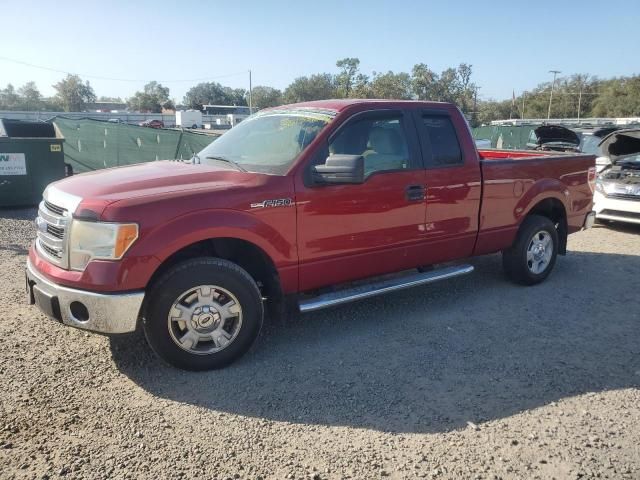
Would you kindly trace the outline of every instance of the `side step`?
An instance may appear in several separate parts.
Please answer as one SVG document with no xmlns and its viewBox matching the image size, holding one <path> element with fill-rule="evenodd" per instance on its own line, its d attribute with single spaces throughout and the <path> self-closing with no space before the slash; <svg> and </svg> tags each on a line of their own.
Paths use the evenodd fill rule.
<svg viewBox="0 0 640 480">
<path fill-rule="evenodd" d="M 303 300 L 299 302 L 299 308 L 301 312 L 309 312 L 375 296 L 403 289 L 425 284 L 432 283 L 470 273 L 475 269 L 470 265 L 460 265 L 458 266 L 453 266 L 427 272 L 408 275 L 403 277 L 391 279 L 320 295 L 309 299 Z"/>
</svg>

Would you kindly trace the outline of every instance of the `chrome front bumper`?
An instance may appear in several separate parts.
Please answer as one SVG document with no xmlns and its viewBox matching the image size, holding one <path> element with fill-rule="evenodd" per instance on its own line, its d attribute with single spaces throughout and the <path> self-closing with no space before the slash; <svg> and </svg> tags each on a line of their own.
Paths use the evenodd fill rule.
<svg viewBox="0 0 640 480">
<path fill-rule="evenodd" d="M 55 284 L 37 272 L 29 260 L 27 260 L 26 274 L 29 303 L 35 304 L 47 315 L 67 325 L 83 329 L 106 334 L 113 334 L 133 332 L 136 328 L 145 292 L 136 292 L 113 294 L 105 294 L 69 288 Z"/>
</svg>

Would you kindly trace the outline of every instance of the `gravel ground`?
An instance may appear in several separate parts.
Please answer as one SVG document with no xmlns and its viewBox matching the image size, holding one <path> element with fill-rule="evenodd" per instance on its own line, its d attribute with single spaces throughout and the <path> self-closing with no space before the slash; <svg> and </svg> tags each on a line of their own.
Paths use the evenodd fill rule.
<svg viewBox="0 0 640 480">
<path fill-rule="evenodd" d="M 472 260 L 477 272 L 464 277 L 294 319 L 285 326 L 267 326 L 253 349 L 239 362 L 222 371 L 197 374 L 174 370 L 156 359 L 138 335 L 110 339 L 61 326 L 25 304 L 23 269 L 27 245 L 32 237 L 34 210 L 1 210 L 0 222 L 0 478 L 233 478 L 250 479 L 501 478 L 640 478 L 640 228 L 602 226 L 571 236 L 568 256 L 561 259 L 546 283 L 529 289 L 506 283 L 497 254 Z"/>
</svg>

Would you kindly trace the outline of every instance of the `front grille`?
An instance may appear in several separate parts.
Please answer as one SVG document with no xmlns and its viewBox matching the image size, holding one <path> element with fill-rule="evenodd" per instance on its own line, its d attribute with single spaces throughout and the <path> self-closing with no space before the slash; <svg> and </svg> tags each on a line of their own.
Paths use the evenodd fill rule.
<svg viewBox="0 0 640 480">
<path fill-rule="evenodd" d="M 39 214 L 36 220 L 37 230 L 37 239 L 36 244 L 41 254 L 46 257 L 49 261 L 64 268 L 67 268 L 67 233 L 70 217 L 68 210 L 45 200 L 39 205 Z"/>
<path fill-rule="evenodd" d="M 62 207 L 57 206 L 52 204 L 45 200 L 44 203 L 44 207 L 45 205 L 46 209 L 55 214 L 60 216 L 64 216 L 66 214 L 67 210 Z"/>
<path fill-rule="evenodd" d="M 40 245 L 43 250 L 50 256 L 54 257 L 60 260 L 62 256 L 62 252 L 56 250 L 52 248 L 51 248 L 42 242 L 40 242 Z"/>
<path fill-rule="evenodd" d="M 607 194 L 607 198 L 618 199 L 636 201 L 640 201 L 640 195 L 618 193 Z"/>
<path fill-rule="evenodd" d="M 46 228 L 48 233 L 49 233 L 55 237 L 61 239 L 63 239 L 65 230 L 63 227 L 58 227 L 51 225 L 47 224 Z"/>
</svg>

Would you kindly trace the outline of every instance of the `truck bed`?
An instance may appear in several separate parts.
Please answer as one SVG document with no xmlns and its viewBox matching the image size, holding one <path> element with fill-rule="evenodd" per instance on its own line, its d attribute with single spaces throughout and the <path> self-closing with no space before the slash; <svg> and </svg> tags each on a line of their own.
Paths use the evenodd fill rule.
<svg viewBox="0 0 640 480">
<path fill-rule="evenodd" d="M 515 238 L 521 219 L 542 200 L 551 196 L 555 205 L 562 205 L 566 212 L 568 233 L 572 233 L 582 228 L 584 220 L 592 205 L 592 193 L 588 178 L 589 168 L 595 166 L 595 157 L 591 155 L 572 154 L 551 152 L 499 150 L 483 149 L 478 151 L 483 183 L 482 203 L 479 218 L 479 231 L 475 251 L 475 255 L 495 252 L 510 246 Z"/>
</svg>

